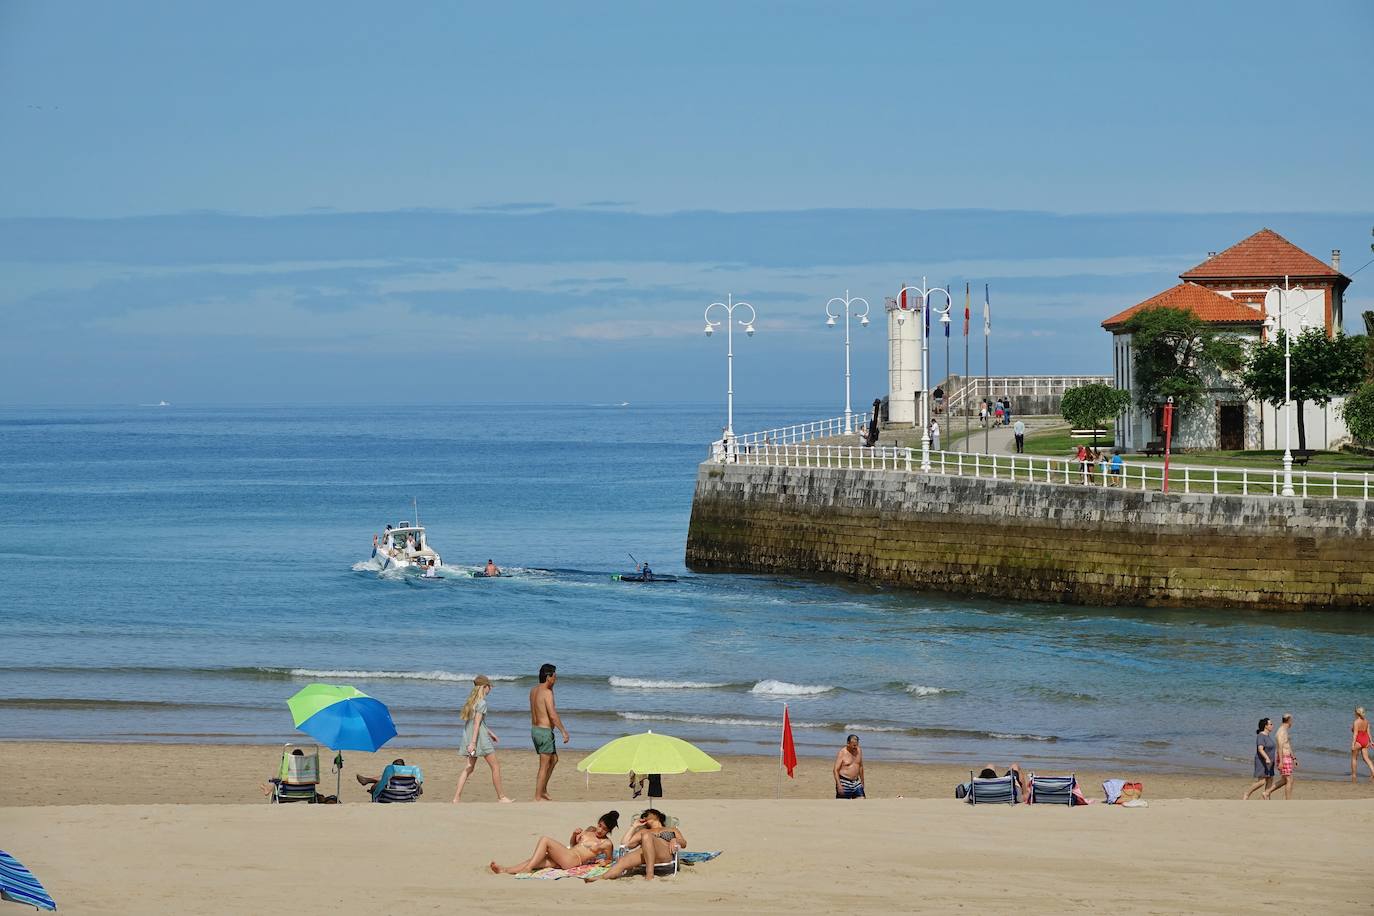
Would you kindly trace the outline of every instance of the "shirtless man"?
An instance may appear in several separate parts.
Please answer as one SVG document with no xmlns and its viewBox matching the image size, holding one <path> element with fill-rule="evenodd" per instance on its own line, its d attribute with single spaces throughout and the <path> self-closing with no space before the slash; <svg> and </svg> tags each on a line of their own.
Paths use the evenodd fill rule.
<svg viewBox="0 0 1374 916">
<path fill-rule="evenodd" d="M 484 574 L 488 577 L 499 577 L 501 574 L 500 568 L 495 565 L 490 557 L 485 567 Z"/>
<path fill-rule="evenodd" d="M 1284 800 L 1290 800 L 1292 796 L 1295 769 L 1297 765 L 1297 759 L 1293 749 L 1290 734 L 1292 723 L 1292 713 L 1285 713 L 1282 717 L 1281 723 L 1274 736 L 1276 744 L 1279 779 L 1268 789 L 1260 793 L 1267 801 L 1281 786 L 1284 791 Z"/>
<path fill-rule="evenodd" d="M 854 799 L 865 798 L 864 781 L 864 764 L 858 736 L 850 733 L 847 737 L 846 745 L 838 751 L 834 764 L 833 771 L 836 799 Z"/>
<path fill-rule="evenodd" d="M 539 759 L 534 801 L 552 801 L 547 792 L 548 783 L 557 761 L 558 754 L 553 732 L 555 728 L 562 734 L 563 743 L 568 744 L 570 737 L 556 710 L 553 690 L 557 679 L 556 668 L 553 664 L 543 664 L 539 670 L 538 678 L 539 682 L 530 692 L 531 737 Z"/>
<path fill-rule="evenodd" d="M 618 825 L 618 811 L 610 811 L 601 817 L 596 825 L 573 831 L 569 844 L 565 847 L 549 836 L 542 837 L 536 845 L 533 855 L 523 862 L 510 866 L 501 866 L 493 860 L 488 865 L 493 874 L 515 874 L 533 871 L 547 867 L 553 867 L 565 869 L 588 864 L 601 860 L 609 861 L 613 852 L 613 844 L 609 837 Z"/>
</svg>

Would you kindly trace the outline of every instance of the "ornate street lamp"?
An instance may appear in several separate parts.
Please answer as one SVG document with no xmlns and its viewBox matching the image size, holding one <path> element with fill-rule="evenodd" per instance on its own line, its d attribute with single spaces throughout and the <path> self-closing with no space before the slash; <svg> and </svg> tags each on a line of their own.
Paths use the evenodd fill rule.
<svg viewBox="0 0 1374 916">
<path fill-rule="evenodd" d="M 850 384 L 851 370 L 851 345 L 850 328 L 851 308 L 856 303 L 862 303 L 863 311 L 857 315 L 862 328 L 869 324 L 869 302 L 861 297 L 850 297 L 848 289 L 844 296 L 831 298 L 826 304 L 827 327 L 835 327 L 840 316 L 831 311 L 831 305 L 838 303 L 842 304 L 845 330 L 844 344 L 845 364 L 844 378 L 845 386 L 844 431 L 846 435 L 851 434 L 851 388 Z"/>
<path fill-rule="evenodd" d="M 733 315 L 736 308 L 747 308 L 750 316 L 748 320 L 739 320 L 747 335 L 752 337 L 755 332 L 754 323 L 756 319 L 756 313 L 753 305 L 742 301 L 737 303 L 733 301 L 732 295 L 727 295 L 727 303 L 715 302 L 707 306 L 704 313 L 705 321 L 704 333 L 710 338 L 714 330 L 724 324 L 727 331 L 727 423 L 725 432 L 728 441 L 733 439 Z M 710 317 L 711 310 L 719 307 L 726 314 L 722 320 L 712 321 Z"/>
</svg>

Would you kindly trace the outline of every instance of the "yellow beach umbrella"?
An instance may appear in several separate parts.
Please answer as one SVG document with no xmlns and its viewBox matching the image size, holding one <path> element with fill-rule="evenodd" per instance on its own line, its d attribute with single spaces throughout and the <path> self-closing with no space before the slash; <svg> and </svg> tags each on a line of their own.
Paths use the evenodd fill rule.
<svg viewBox="0 0 1374 916">
<path fill-rule="evenodd" d="M 582 760 L 577 767 L 578 771 L 597 774 L 620 775 L 635 773 L 671 775 L 689 772 L 716 772 L 722 769 L 721 764 L 687 741 L 665 734 L 648 733 L 625 736 L 607 743 Z"/>
</svg>

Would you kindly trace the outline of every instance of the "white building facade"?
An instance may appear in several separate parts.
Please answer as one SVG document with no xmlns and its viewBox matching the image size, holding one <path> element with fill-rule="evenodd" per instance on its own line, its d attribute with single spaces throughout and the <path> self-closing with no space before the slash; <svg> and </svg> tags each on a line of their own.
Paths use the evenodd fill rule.
<svg viewBox="0 0 1374 916">
<path fill-rule="evenodd" d="M 1266 228 L 1219 254 L 1213 253 L 1200 265 L 1180 275 L 1181 283 L 1105 320 L 1102 327 L 1112 334 L 1115 387 L 1134 392 L 1137 387 L 1132 340 L 1126 326 L 1135 313 L 1162 305 L 1192 312 L 1221 333 L 1233 335 L 1248 347 L 1267 339 L 1280 325 L 1294 336 L 1311 327 L 1321 327 L 1331 336 L 1342 328 L 1344 291 L 1351 281 L 1339 272 L 1339 251 L 1333 251 L 1332 265 L 1327 265 Z M 1288 444 L 1285 423 L 1292 422 L 1292 447 L 1298 447 L 1295 412 L 1246 399 L 1236 376 L 1221 371 L 1205 379 L 1206 389 L 1200 404 L 1176 414 L 1172 445 L 1179 449 L 1282 449 Z M 1144 408 L 1134 402 L 1116 421 L 1116 448 L 1139 451 L 1163 440 L 1163 407 Z M 1323 407 L 1307 403 L 1303 412 L 1308 449 L 1334 448 L 1350 437 L 1339 412 L 1339 400 Z"/>
</svg>

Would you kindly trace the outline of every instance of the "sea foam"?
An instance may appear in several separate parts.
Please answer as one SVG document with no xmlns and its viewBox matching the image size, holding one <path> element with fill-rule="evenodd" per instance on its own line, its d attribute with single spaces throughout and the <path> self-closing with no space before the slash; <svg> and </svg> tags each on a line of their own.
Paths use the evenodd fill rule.
<svg viewBox="0 0 1374 916">
<path fill-rule="evenodd" d="M 744 727 L 756 727 L 777 729 L 781 727 L 781 718 L 769 719 L 759 719 L 726 715 L 713 716 L 709 715 L 679 714 L 657 714 L 626 712 L 617 712 L 620 718 L 632 721 L 657 721 Z M 839 727 L 837 723 L 805 723 L 792 721 L 791 725 L 795 728 L 831 729 Z"/>
<path fill-rule="evenodd" d="M 828 685 L 800 685 L 772 679 L 758 681 L 749 692 L 753 694 L 775 696 L 813 696 L 833 691 L 836 687 Z"/>
<path fill-rule="evenodd" d="M 952 692 L 945 688 L 935 687 L 917 684 L 907 684 L 904 689 L 908 694 L 919 697 L 941 695 Z"/>
<path fill-rule="evenodd" d="M 476 675 L 465 673 L 456 673 L 439 670 L 419 672 L 376 670 L 322 669 L 293 668 L 289 669 L 261 668 L 264 672 L 281 673 L 300 678 L 317 678 L 371 680 L 388 679 L 445 682 L 462 682 L 471 683 Z M 518 681 L 520 676 L 508 675 L 487 675 L 492 681 Z"/>
<path fill-rule="evenodd" d="M 611 676 L 608 680 L 609 685 L 614 688 L 653 689 L 710 689 L 726 687 L 730 684 L 723 682 L 705 682 L 658 679 L 649 679 Z"/>
</svg>

